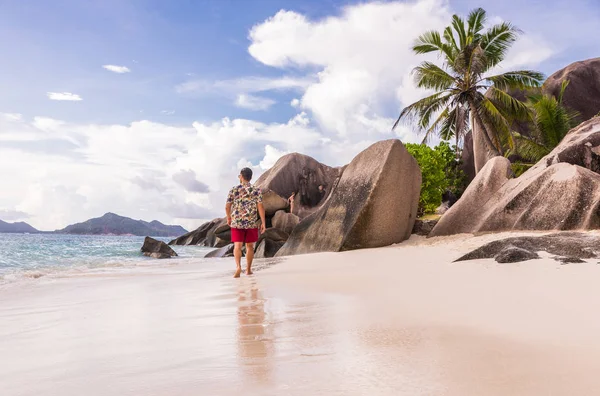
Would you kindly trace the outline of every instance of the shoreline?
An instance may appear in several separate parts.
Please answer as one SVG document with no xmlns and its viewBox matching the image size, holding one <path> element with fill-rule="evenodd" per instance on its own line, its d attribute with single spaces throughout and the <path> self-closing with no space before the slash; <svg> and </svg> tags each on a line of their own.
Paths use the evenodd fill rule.
<svg viewBox="0 0 600 396">
<path fill-rule="evenodd" d="M 163 263 L 122 274 L 90 274 L 30 283 L 25 287 L 0 289 L 0 353 L 0 380 L 9 395 L 138 395 L 191 395 L 201 391 L 217 395 L 334 394 L 357 395 L 466 395 L 594 394 L 600 391 L 600 381 L 595 374 L 600 367 L 600 343 L 596 341 L 600 326 L 594 308 L 600 300 L 596 279 L 600 268 L 596 263 L 562 265 L 550 258 L 514 264 L 497 264 L 492 260 L 452 263 L 458 256 L 487 242 L 507 236 L 541 234 L 528 232 L 424 239 L 418 236 L 396 246 L 339 253 L 321 253 L 257 262 L 256 275 L 233 280 L 232 259 Z"/>
</svg>

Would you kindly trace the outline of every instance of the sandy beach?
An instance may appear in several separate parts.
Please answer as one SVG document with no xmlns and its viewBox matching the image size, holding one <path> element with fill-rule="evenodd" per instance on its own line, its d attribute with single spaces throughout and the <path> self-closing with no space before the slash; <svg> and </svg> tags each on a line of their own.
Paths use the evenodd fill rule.
<svg viewBox="0 0 600 396">
<path fill-rule="evenodd" d="M 256 276 L 231 279 L 232 259 L 162 263 L 125 273 L 109 272 L 42 279 L 0 289 L 0 386 L 2 395 L 199 395 L 311 395 L 567 395 L 600 393 L 600 341 L 600 322 L 594 310 L 600 302 L 597 259 L 584 264 L 561 265 L 550 258 L 516 264 L 497 264 L 492 260 L 451 263 L 464 252 L 507 234 L 426 239 L 415 237 L 400 245 L 377 249 L 295 256 L 284 260 L 258 262 Z"/>
</svg>

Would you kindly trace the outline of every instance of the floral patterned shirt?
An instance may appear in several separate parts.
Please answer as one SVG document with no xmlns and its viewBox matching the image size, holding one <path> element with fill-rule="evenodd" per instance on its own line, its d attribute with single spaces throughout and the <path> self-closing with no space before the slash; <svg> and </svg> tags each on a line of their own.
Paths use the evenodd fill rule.
<svg viewBox="0 0 600 396">
<path fill-rule="evenodd" d="M 232 204 L 231 211 L 232 222 L 231 223 L 231 228 L 244 229 L 257 228 L 259 216 L 258 213 L 258 204 L 262 202 L 262 193 L 260 189 L 251 185 L 249 182 L 244 184 L 240 184 L 232 188 L 229 193 L 226 202 Z"/>
</svg>

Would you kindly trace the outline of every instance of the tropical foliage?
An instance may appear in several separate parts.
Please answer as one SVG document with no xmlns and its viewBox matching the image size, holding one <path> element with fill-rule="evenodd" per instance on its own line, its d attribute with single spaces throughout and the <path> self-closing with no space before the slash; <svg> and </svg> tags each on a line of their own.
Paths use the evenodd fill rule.
<svg viewBox="0 0 600 396">
<path fill-rule="evenodd" d="M 506 156 L 515 155 L 525 160 L 521 164 L 517 164 L 517 168 L 522 167 L 526 168 L 528 163 L 534 164 L 555 148 L 561 141 L 567 133 L 579 123 L 578 118 L 579 114 L 569 109 L 562 105 L 562 101 L 563 95 L 568 85 L 568 81 L 564 81 L 562 85 L 558 98 L 548 94 L 530 95 L 528 105 L 533 116 L 529 127 L 529 136 L 525 136 L 513 131 L 515 142 L 514 148 L 506 152 Z"/>
<path fill-rule="evenodd" d="M 419 215 L 434 213 L 442 202 L 442 197 L 445 192 L 450 192 L 458 198 L 464 188 L 464 178 L 459 168 L 459 163 L 456 159 L 455 151 L 456 147 L 450 147 L 449 143 L 443 142 L 434 148 L 428 146 L 424 144 L 406 144 L 406 147 L 409 152 L 416 160 L 421 170 L 422 178 L 421 191 L 419 203 Z"/>
<path fill-rule="evenodd" d="M 503 154 L 505 145 L 513 147 L 509 118 L 527 118 L 529 110 L 525 104 L 508 94 L 507 90 L 518 89 L 526 89 L 539 86 L 544 78 L 540 72 L 528 70 L 518 70 L 492 75 L 494 70 L 505 58 L 507 51 L 517 39 L 520 31 L 510 23 L 504 22 L 484 29 L 486 22 L 486 12 L 480 8 L 469 13 L 466 21 L 457 15 L 453 16 L 451 25 L 442 32 L 432 31 L 426 32 L 417 39 L 412 50 L 418 54 L 437 53 L 443 60 L 442 67 L 426 60 L 413 70 L 417 87 L 436 91 L 434 93 L 408 106 L 402 110 L 395 124 L 394 129 L 402 120 L 413 121 L 424 136 L 423 142 L 436 135 L 445 140 L 456 139 L 457 147 L 469 128 L 482 134 L 490 152 L 498 155 Z M 476 122 L 480 128 L 472 128 Z"/>
</svg>

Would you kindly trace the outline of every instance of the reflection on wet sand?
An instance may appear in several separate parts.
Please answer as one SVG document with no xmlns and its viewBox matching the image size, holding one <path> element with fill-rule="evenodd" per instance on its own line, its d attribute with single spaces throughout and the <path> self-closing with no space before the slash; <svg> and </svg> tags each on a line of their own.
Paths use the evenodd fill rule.
<svg viewBox="0 0 600 396">
<path fill-rule="evenodd" d="M 271 379 L 273 352 L 272 326 L 268 323 L 265 311 L 265 302 L 254 278 L 248 278 L 241 282 L 238 289 L 238 330 L 237 339 L 240 364 L 246 378 L 243 380 L 266 385 Z"/>
</svg>

